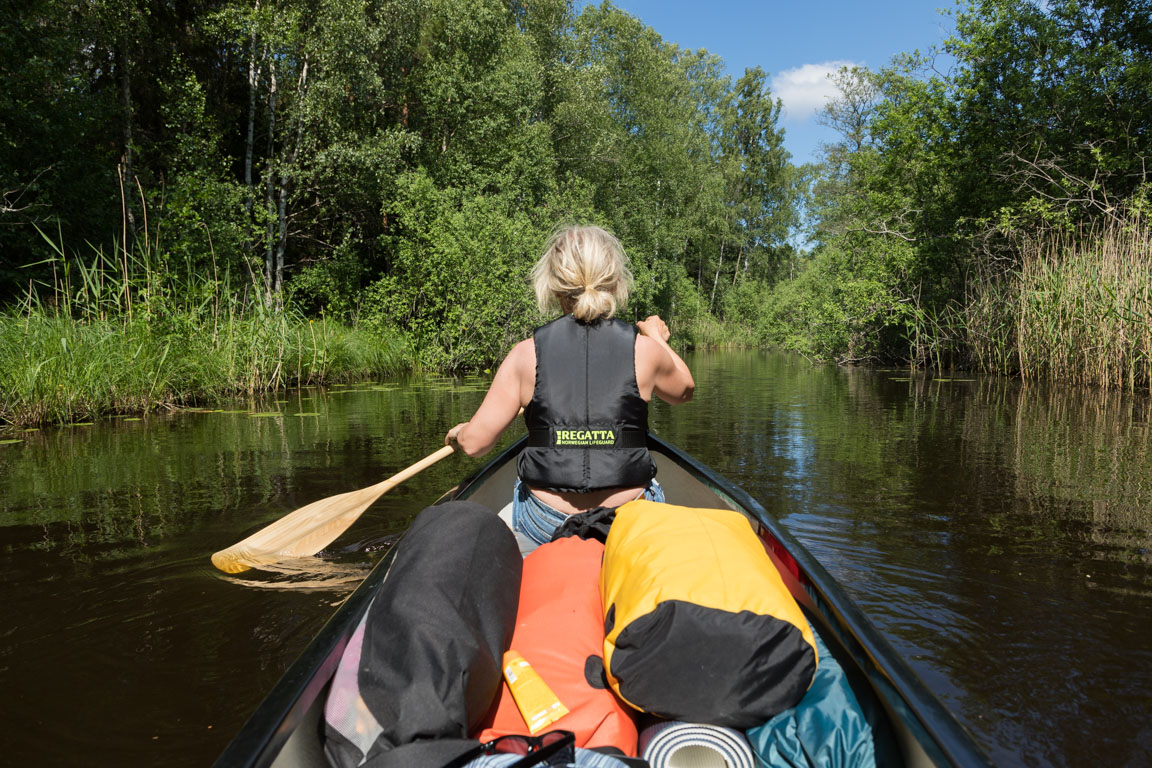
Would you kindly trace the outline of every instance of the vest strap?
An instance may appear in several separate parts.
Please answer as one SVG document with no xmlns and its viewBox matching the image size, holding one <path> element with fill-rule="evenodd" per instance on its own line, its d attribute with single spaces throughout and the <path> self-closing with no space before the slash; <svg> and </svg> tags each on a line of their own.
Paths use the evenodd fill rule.
<svg viewBox="0 0 1152 768">
<path fill-rule="evenodd" d="M 585 449 L 594 448 L 621 449 L 647 448 L 647 435 L 645 431 L 605 427 L 572 428 L 551 427 L 529 429 L 526 446 L 538 448 L 574 448 Z"/>
</svg>

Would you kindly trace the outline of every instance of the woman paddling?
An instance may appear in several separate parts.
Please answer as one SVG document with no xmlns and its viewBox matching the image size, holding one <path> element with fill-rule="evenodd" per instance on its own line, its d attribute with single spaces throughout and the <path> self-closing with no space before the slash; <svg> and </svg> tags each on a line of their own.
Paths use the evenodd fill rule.
<svg viewBox="0 0 1152 768">
<path fill-rule="evenodd" d="M 615 507 L 641 496 L 663 502 L 663 493 L 655 480 L 656 468 L 646 448 L 648 403 L 654 394 L 672 405 L 691 400 L 695 382 L 685 362 L 668 346 L 669 329 L 657 315 L 631 326 L 613 316 L 626 302 L 632 278 L 619 240 L 601 228 L 569 226 L 554 233 L 532 272 L 537 302 L 543 314 L 558 306 L 564 316 L 537 329 L 532 336 L 516 345 L 501 364 L 482 403 L 471 420 L 452 427 L 444 439 L 473 457 L 487 453 L 523 407 L 529 432 L 527 445 L 518 459 L 518 477 L 513 500 L 513 530 L 537 543 L 545 543 L 567 516 L 598 507 Z"/>
</svg>

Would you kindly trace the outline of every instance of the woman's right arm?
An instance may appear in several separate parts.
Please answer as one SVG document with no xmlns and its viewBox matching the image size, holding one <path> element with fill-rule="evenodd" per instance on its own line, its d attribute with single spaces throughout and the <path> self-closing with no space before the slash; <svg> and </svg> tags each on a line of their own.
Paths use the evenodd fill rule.
<svg viewBox="0 0 1152 768">
<path fill-rule="evenodd" d="M 501 364 L 483 401 L 470 421 L 458 424 L 448 431 L 445 438 L 445 445 L 456 444 L 466 455 L 474 457 L 486 454 L 515 419 L 521 407 L 526 406 L 531 399 L 535 383 L 535 353 L 534 340 L 530 338 L 516 345 Z"/>
</svg>

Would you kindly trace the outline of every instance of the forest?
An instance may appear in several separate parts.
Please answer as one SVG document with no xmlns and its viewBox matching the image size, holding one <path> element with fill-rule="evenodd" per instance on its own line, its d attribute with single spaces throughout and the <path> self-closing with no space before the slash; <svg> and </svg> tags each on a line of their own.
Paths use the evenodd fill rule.
<svg viewBox="0 0 1152 768">
<path fill-rule="evenodd" d="M 770 344 L 822 361 L 967 370 L 1146 391 L 1152 388 L 1152 237 L 1148 225 L 1152 113 L 1152 0 L 970 0 L 950 13 L 953 34 L 938 51 L 906 53 L 879 69 L 843 68 L 821 119 L 839 135 L 817 163 L 798 165 L 784 148 L 780 104 L 761 68 L 729 74 L 719 56 L 678 47 L 620 8 L 558 0 L 29 0 L 8 5 L 0 34 L 0 423 L 19 426 L 206 402 L 232 394 L 420 371 L 486 371 L 539 322 L 526 277 L 549 231 L 564 222 L 598 223 L 619 235 L 637 278 L 626 318 L 663 315 L 679 347 Z"/>
</svg>

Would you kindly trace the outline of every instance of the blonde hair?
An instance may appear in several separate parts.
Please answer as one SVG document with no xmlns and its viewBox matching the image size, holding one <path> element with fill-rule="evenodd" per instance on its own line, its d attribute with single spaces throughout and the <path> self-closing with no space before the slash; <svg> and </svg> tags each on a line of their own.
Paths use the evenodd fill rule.
<svg viewBox="0 0 1152 768">
<path fill-rule="evenodd" d="M 568 225 L 558 229 L 549 239 L 533 270 L 532 277 L 538 305 L 542 313 L 547 314 L 557 305 L 562 312 L 570 313 L 578 320 L 588 322 L 604 317 L 610 318 L 626 303 L 633 278 L 623 249 L 617 238 L 600 227 Z"/>
</svg>

